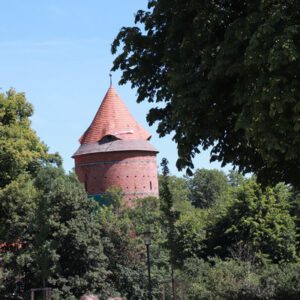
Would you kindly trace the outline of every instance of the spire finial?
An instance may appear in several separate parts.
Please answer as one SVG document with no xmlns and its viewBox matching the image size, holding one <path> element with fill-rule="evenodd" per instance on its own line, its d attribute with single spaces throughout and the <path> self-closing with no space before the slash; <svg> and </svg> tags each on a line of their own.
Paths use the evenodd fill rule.
<svg viewBox="0 0 300 300">
<path fill-rule="evenodd" d="M 110 88 L 112 85 L 112 74 L 110 72 L 109 76 L 110 78 Z"/>
</svg>

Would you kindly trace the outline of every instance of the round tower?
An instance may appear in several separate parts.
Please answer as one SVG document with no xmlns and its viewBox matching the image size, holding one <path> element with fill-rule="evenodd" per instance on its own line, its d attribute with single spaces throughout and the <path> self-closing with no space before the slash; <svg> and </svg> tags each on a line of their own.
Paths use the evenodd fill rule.
<svg viewBox="0 0 300 300">
<path fill-rule="evenodd" d="M 149 142 L 151 136 L 133 117 L 117 93 L 115 89 L 111 86 L 108 90 L 91 124 L 79 140 L 81 145 L 72 157 L 75 159 L 75 171 L 80 181 L 84 183 L 87 194 L 101 200 L 101 196 L 110 186 L 117 186 L 121 188 L 123 192 L 125 201 L 130 205 L 132 204 L 134 199 L 149 196 L 154 196 L 158 197 L 158 185 L 156 155 L 158 152 Z"/>
</svg>

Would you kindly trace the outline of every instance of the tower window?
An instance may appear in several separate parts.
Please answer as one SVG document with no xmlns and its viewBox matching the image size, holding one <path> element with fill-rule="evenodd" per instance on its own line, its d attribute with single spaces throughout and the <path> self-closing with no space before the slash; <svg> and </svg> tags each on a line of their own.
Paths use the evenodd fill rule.
<svg viewBox="0 0 300 300">
<path fill-rule="evenodd" d="M 87 185 L 87 181 L 84 181 L 84 186 L 86 193 L 87 191 L 87 187 L 88 189 Z"/>
<path fill-rule="evenodd" d="M 107 135 L 105 136 L 97 143 L 102 144 L 103 144 L 111 142 L 118 140 L 118 138 L 112 135 Z"/>
<path fill-rule="evenodd" d="M 150 190 L 152 190 L 152 182 L 150 180 Z"/>
</svg>

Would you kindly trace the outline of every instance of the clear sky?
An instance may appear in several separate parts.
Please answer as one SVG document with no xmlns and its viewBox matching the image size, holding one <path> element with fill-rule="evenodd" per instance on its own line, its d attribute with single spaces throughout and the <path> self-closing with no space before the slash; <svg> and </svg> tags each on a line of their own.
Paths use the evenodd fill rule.
<svg viewBox="0 0 300 300">
<path fill-rule="evenodd" d="M 110 52 L 110 45 L 122 26 L 132 26 L 136 10 L 146 8 L 147 0 L 44 0 L 0 0 L 1 8 L 0 47 L 0 86 L 4 92 L 13 86 L 18 92 L 25 92 L 28 100 L 34 105 L 35 111 L 32 121 L 32 125 L 41 139 L 48 145 L 51 152 L 59 152 L 63 158 L 65 170 L 71 170 L 74 165 L 72 155 L 79 146 L 78 139 L 89 125 L 93 118 L 109 86 L 109 74 L 114 58 Z M 117 86 L 121 75 L 116 71 L 113 75 L 113 84 L 131 112 L 135 117 L 152 135 L 152 143 L 160 152 L 158 156 L 158 164 L 164 156 L 169 160 L 171 173 L 175 175 L 180 175 L 175 166 L 177 155 L 176 144 L 172 142 L 171 137 L 158 138 L 155 125 L 149 128 L 145 118 L 151 105 L 146 103 L 136 104 L 136 91 L 131 89 L 129 84 L 125 86 Z M 209 164 L 209 152 L 203 152 L 194 160 L 196 168 L 221 168 L 219 163 Z"/>
</svg>

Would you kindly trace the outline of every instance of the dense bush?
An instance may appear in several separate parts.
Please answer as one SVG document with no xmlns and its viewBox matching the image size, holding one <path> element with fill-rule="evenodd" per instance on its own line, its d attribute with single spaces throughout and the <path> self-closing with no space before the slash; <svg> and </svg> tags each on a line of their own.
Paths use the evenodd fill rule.
<svg viewBox="0 0 300 300">
<path fill-rule="evenodd" d="M 186 298 L 190 300 L 265 300 L 269 299 L 278 300 L 286 300 L 284 299 L 294 300 L 299 299 L 300 293 L 300 263 L 294 264 L 290 263 L 284 264 L 279 264 L 257 265 L 250 261 L 232 260 L 234 259 L 222 260 L 216 257 L 207 262 L 199 259 L 191 259 L 187 260 L 184 267 L 181 272 L 181 275 L 184 279 L 186 286 Z"/>
</svg>

